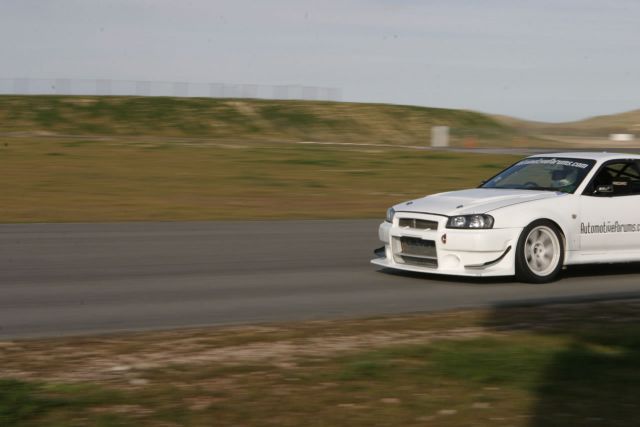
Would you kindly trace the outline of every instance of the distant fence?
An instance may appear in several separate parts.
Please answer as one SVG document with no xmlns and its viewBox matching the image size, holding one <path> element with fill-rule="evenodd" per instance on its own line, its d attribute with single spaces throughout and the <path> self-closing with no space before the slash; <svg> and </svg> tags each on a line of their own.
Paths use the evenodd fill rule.
<svg viewBox="0 0 640 427">
<path fill-rule="evenodd" d="M 50 79 L 16 78 L 0 78 L 0 94 L 9 95 L 82 95 L 127 96 L 161 96 L 184 97 L 237 98 L 285 99 L 340 101 L 342 96 L 341 90 L 337 88 L 295 85 L 268 85 L 246 84 L 206 83 L 131 80 L 97 79 L 70 79 L 66 78 Z"/>
</svg>

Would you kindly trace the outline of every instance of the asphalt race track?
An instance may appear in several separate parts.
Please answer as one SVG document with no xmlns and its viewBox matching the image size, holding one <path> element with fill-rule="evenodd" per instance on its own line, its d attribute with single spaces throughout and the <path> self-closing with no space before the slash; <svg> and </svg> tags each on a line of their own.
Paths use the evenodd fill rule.
<svg viewBox="0 0 640 427">
<path fill-rule="evenodd" d="M 418 274 L 390 274 L 368 263 L 376 246 L 378 221 L 366 220 L 298 221 L 167 223 L 0 225 L 0 338 L 47 336 L 176 327 L 352 317 L 431 311 L 451 308 L 535 302 L 640 297 L 640 264 L 573 268 L 566 271 L 561 281 L 548 285 L 525 285 L 508 279 L 490 280 L 466 280 Z"/>
</svg>

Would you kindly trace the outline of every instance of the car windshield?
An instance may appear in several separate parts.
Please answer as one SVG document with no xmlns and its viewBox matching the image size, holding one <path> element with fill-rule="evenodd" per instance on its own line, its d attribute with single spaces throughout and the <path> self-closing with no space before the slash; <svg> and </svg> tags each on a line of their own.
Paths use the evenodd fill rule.
<svg viewBox="0 0 640 427">
<path fill-rule="evenodd" d="M 577 188 L 594 165 L 596 161 L 587 159 L 541 157 L 537 158 L 527 158 L 513 165 L 492 178 L 480 187 L 484 188 L 540 190 L 573 193 Z"/>
</svg>

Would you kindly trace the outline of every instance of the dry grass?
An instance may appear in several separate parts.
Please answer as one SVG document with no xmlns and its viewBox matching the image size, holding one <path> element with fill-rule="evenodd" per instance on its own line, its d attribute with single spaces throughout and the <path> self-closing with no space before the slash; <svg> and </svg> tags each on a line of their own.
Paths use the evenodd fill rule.
<svg viewBox="0 0 640 427">
<path fill-rule="evenodd" d="M 549 141 L 556 140 L 562 145 L 564 137 L 572 137 L 581 141 L 582 145 L 594 146 L 590 144 L 598 139 L 607 140 L 610 133 L 631 133 L 637 136 L 640 131 L 640 109 L 616 114 L 597 116 L 578 121 L 562 123 L 550 123 L 526 121 L 506 116 L 492 116 L 496 121 L 515 130 L 521 134 L 528 135 L 533 135 Z M 616 141 L 615 146 L 621 146 Z M 608 141 L 610 147 L 612 142 Z"/>
</svg>

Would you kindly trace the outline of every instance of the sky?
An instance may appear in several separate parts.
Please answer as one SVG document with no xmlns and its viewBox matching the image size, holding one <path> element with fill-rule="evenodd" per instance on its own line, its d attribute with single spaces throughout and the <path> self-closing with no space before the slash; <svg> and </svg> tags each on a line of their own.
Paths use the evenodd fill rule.
<svg viewBox="0 0 640 427">
<path fill-rule="evenodd" d="M 73 78 L 206 82 L 219 82 L 231 84 L 304 85 L 341 88 L 344 101 L 377 102 L 475 110 L 535 120 L 560 122 L 640 108 L 640 0 L 623 0 L 239 0 L 0 0 L 0 78 Z"/>
</svg>

